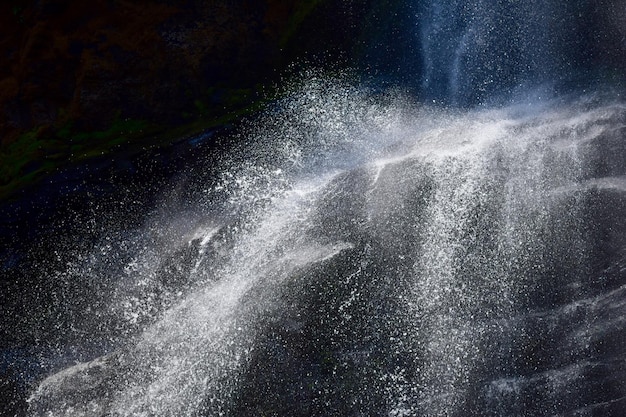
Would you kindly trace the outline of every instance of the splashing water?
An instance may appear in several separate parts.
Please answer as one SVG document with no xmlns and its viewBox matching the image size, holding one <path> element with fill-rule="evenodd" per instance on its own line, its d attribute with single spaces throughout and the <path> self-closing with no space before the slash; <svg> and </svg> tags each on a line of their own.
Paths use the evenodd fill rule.
<svg viewBox="0 0 626 417">
<path fill-rule="evenodd" d="M 625 148 L 626 105 L 599 95 L 552 102 L 531 101 L 494 110 L 450 111 L 418 105 L 397 94 L 374 94 L 336 79 L 312 76 L 245 133 L 247 143 L 220 161 L 220 176 L 214 183 L 199 183 L 198 215 L 155 215 L 130 237 L 110 237 L 109 253 L 100 247 L 62 273 L 101 283 L 107 303 L 86 316 L 80 331 L 112 341 L 100 357 L 56 371 L 38 384 L 28 402 L 32 416 L 359 415 L 427 416 L 510 415 L 617 415 L 626 408 L 624 333 L 626 250 Z M 129 255 L 111 260 L 110 251 L 123 246 Z"/>
</svg>

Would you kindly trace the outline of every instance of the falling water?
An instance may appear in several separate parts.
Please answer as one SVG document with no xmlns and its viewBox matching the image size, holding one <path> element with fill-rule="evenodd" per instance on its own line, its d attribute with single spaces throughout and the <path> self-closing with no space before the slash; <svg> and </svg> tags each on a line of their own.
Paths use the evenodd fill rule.
<svg viewBox="0 0 626 417">
<path fill-rule="evenodd" d="M 162 267 L 168 253 L 150 240 L 150 225 L 134 240 L 138 251 L 120 268 L 121 276 L 109 277 L 110 313 L 131 327 L 138 317 L 148 317 L 147 324 L 115 349 L 94 360 L 63 369 L 41 382 L 29 401 L 32 415 L 256 415 L 264 411 L 278 415 L 380 414 L 399 415 L 545 415 L 624 410 L 623 365 L 626 352 L 619 348 L 624 330 L 624 194 L 626 183 L 622 136 L 626 127 L 626 106 L 591 95 L 571 101 L 530 102 L 493 110 L 453 112 L 425 107 L 398 96 L 377 97 L 335 80 L 311 79 L 262 124 L 251 133 L 251 148 L 225 161 L 220 179 L 206 188 L 196 205 L 208 204 L 214 213 L 168 244 L 188 251 L 169 252 L 184 272 L 184 284 L 168 283 L 173 272 Z M 65 273 L 81 275 L 84 280 L 104 279 L 93 275 L 108 258 L 97 256 Z M 155 290 L 172 292 L 170 304 L 160 309 L 154 298 Z M 162 229 L 181 227 L 176 217 L 153 220 Z"/>
<path fill-rule="evenodd" d="M 483 0 L 442 2 L 435 0 L 424 3 L 420 27 L 420 38 L 423 54 L 423 65 L 422 88 L 429 96 L 456 104 L 462 104 L 479 102 L 505 89 L 524 87 L 531 79 L 534 84 L 558 81 L 558 77 L 565 77 L 569 75 L 558 60 L 563 54 L 554 53 L 565 48 L 567 38 L 574 33 L 565 23 L 567 7 L 558 7 L 551 2 L 533 1 L 526 2 L 488 1 Z M 556 35 L 551 29 L 559 25 L 559 31 Z"/>
<path fill-rule="evenodd" d="M 106 234 L 92 247 L 81 251 L 54 279 L 98 286 L 92 305 L 67 306 L 82 310 L 72 327 L 72 344 L 101 339 L 100 348 L 89 348 L 92 357 L 69 366 L 49 365 L 55 369 L 32 389 L 28 412 L 34 416 L 366 415 L 415 416 L 483 416 L 622 415 L 626 410 L 626 239 L 626 106 L 618 95 L 595 92 L 550 99 L 530 93 L 504 105 L 463 110 L 428 106 L 396 91 L 379 92 L 344 78 L 310 73 L 240 135 L 242 146 L 207 160 L 216 174 L 207 178 L 199 173 L 182 211 L 167 210 L 176 204 L 164 197 L 163 211 L 147 215 L 143 226 L 122 234 Z M 515 20 L 518 35 L 541 32 L 542 20 L 520 21 L 527 11 L 554 19 L 555 14 L 533 3 L 508 7 L 487 8 L 478 2 L 424 2 L 421 30 L 424 95 L 445 97 L 448 102 L 468 103 L 492 93 L 491 83 L 502 87 L 549 75 L 556 66 L 547 33 L 538 37 L 548 46 L 535 50 L 528 35 L 514 48 L 525 69 L 493 55 L 512 48 L 496 45 L 495 26 Z M 435 46 L 436 35 L 446 40 Z"/>
</svg>

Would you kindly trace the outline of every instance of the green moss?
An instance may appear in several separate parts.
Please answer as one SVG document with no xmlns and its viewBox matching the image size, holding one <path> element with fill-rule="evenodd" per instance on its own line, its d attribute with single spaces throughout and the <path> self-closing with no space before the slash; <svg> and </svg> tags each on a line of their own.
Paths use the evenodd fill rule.
<svg viewBox="0 0 626 417">
<path fill-rule="evenodd" d="M 73 127 L 73 121 L 72 123 L 71 121 L 66 123 L 57 131 L 56 136 L 62 139 L 68 140 L 71 136 Z"/>
<path fill-rule="evenodd" d="M 210 117 L 199 117 L 189 123 L 167 129 L 155 136 L 154 140 L 155 144 L 161 144 L 165 145 L 177 140 L 197 134 L 209 129 L 212 129 L 230 124 L 237 120 L 239 120 L 243 117 L 261 111 L 265 104 L 265 100 L 258 100 L 248 104 L 247 106 L 233 109 L 225 113 L 224 109 L 220 112 L 216 112 Z"/>
<path fill-rule="evenodd" d="M 221 86 L 223 87 L 214 87 L 208 88 L 202 96 L 193 101 L 196 114 L 203 117 L 213 117 L 244 108 L 251 104 L 255 99 L 255 92 L 250 88 L 236 88 Z M 190 113 L 184 112 L 184 116 Z"/>
<path fill-rule="evenodd" d="M 0 184 L 4 185 L 10 183 L 13 179 L 30 173 L 34 169 L 28 169 L 29 164 L 40 159 L 50 145 L 55 145 L 55 143 L 48 143 L 39 139 L 40 129 L 34 129 L 23 134 L 10 144 L 0 151 Z"/>
<path fill-rule="evenodd" d="M 23 6 L 13 5 L 12 8 L 12 14 L 18 19 L 19 23 L 24 23 L 24 8 Z"/>
<path fill-rule="evenodd" d="M 251 100 L 252 94 L 252 89 L 228 89 L 224 95 L 223 100 L 225 107 L 240 107 L 246 104 Z"/>
<path fill-rule="evenodd" d="M 208 108 L 206 104 L 202 101 L 200 99 L 196 99 L 195 101 L 194 99 L 194 105 L 198 114 L 202 116 L 206 115 L 208 112 Z"/>
<path fill-rule="evenodd" d="M 73 133 L 70 125 L 69 127 L 65 127 L 57 132 L 56 135 L 71 142 L 76 142 L 93 141 L 102 142 L 121 137 L 133 137 L 138 135 L 142 135 L 143 131 L 149 127 L 149 123 L 143 120 L 127 119 L 121 120 L 117 117 L 108 129 L 100 131 L 82 132 Z"/>
<path fill-rule="evenodd" d="M 71 120 L 54 129 L 37 128 L 24 133 L 14 142 L 0 148 L 0 199 L 9 198 L 19 190 L 33 184 L 55 169 L 87 160 L 91 158 L 119 154 L 132 155 L 148 148 L 163 147 L 210 129 L 230 124 L 245 116 L 259 112 L 265 106 L 266 100 L 258 98 L 261 94 L 247 88 L 230 88 L 223 87 L 207 90 L 212 96 L 219 95 L 217 103 L 210 105 L 211 96 L 195 99 L 194 106 L 197 112 L 183 111 L 183 117 L 189 122 L 176 126 L 165 126 L 142 120 L 116 117 L 107 129 L 95 131 L 78 131 Z"/>
<path fill-rule="evenodd" d="M 302 23 L 320 3 L 321 3 L 325 0 L 303 0 L 298 2 L 293 13 L 290 18 L 287 27 L 280 40 L 279 44 L 281 48 L 285 48 Z"/>
<path fill-rule="evenodd" d="M 43 134 L 43 129 L 38 128 L 24 133 L 11 143 L 0 150 L 0 199 L 29 184 L 54 168 L 65 155 L 66 147 L 63 142 L 55 139 L 44 139 Z"/>
<path fill-rule="evenodd" d="M 75 132 L 72 123 L 68 122 L 55 132 L 40 127 L 24 133 L 13 142 L 0 149 L 0 198 L 4 198 L 21 188 L 30 184 L 54 169 L 69 163 L 113 152 L 120 145 L 162 129 L 156 129 L 145 121 L 129 119 L 122 120 L 116 119 L 108 129 L 100 131 L 82 132 Z"/>
</svg>

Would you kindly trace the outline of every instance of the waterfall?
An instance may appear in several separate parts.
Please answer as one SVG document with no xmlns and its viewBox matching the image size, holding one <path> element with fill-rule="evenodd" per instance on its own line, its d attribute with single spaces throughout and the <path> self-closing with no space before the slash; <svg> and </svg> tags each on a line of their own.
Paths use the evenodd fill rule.
<svg viewBox="0 0 626 417">
<path fill-rule="evenodd" d="M 367 413 L 401 415 L 548 415 L 623 410 L 622 363 L 624 269 L 623 220 L 626 183 L 622 137 L 626 124 L 626 106 L 591 96 L 570 101 L 532 102 L 491 110 L 446 111 L 412 103 L 405 97 L 376 97 L 340 82 L 313 78 L 297 92 L 251 134 L 252 147 L 226 161 L 222 177 L 203 194 L 215 212 L 236 214 L 217 216 L 171 244 L 189 248 L 191 255 L 173 260 L 186 265 L 185 285 L 175 286 L 174 300 L 120 347 L 93 360 L 64 369 L 43 380 L 29 399 L 32 415 L 252 415 L 269 410 L 277 415 L 349 415 Z M 150 285 L 166 290 L 163 259 L 152 259 L 151 248 L 140 251 L 122 268 L 125 276 L 111 279 L 112 308 L 122 321 L 152 314 Z M 158 218 L 158 227 L 166 229 L 182 223 L 178 218 Z M 90 280 L 95 269 L 91 263 L 73 271 Z M 149 245 L 149 230 L 143 230 L 144 245 Z"/>
<path fill-rule="evenodd" d="M 599 79 L 613 78 L 623 83 L 624 65 L 626 53 L 624 22 L 624 6 L 622 0 L 594 1 L 585 0 L 565 3 L 546 1 L 478 0 L 458 1 L 427 0 L 418 2 L 390 2 L 384 10 L 375 14 L 374 20 L 382 25 L 367 27 L 373 38 L 370 48 L 365 47 L 365 68 L 386 72 L 413 91 L 423 101 L 465 107 L 502 105 L 518 95 L 541 87 L 543 95 L 567 93 L 592 88 Z M 393 20 L 388 19 L 387 14 L 395 16 Z"/>
<path fill-rule="evenodd" d="M 99 290 L 67 309 L 75 319 L 66 343 L 88 352 L 85 358 L 48 359 L 51 372 L 34 385 L 28 403 L 31 416 L 198 416 L 295 415 L 484 416 L 623 415 L 626 410 L 626 302 L 626 107 L 619 93 L 608 89 L 546 96 L 543 84 L 571 76 L 563 50 L 575 28 L 553 29 L 568 21 L 573 5 L 558 9 L 551 2 L 469 1 L 426 1 L 417 8 L 415 38 L 420 46 L 419 97 L 362 85 L 346 76 L 306 72 L 262 115 L 236 133 L 241 145 L 205 160 L 212 173 L 187 172 L 193 192 L 164 194 L 161 211 L 150 213 L 136 229 L 105 235 L 91 247 L 77 249 L 75 258 L 53 278 Z"/>
<path fill-rule="evenodd" d="M 525 88 L 531 82 L 535 84 L 558 81 L 554 76 L 565 77 L 569 75 L 559 60 L 567 60 L 567 52 L 563 50 L 568 36 L 575 36 L 567 27 L 569 7 L 557 7 L 551 3 L 535 1 L 525 2 L 493 1 L 478 0 L 469 2 L 461 1 L 443 2 L 437 1 L 425 2 L 419 22 L 423 61 L 422 88 L 428 96 L 456 104 L 477 103 L 508 89 Z M 558 25 L 559 30 L 557 34 L 552 33 Z"/>
</svg>

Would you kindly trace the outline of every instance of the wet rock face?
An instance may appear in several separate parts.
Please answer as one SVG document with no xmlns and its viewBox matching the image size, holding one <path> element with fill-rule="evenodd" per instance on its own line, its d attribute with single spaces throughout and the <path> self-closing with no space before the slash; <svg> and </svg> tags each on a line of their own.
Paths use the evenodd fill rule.
<svg viewBox="0 0 626 417">
<path fill-rule="evenodd" d="M 214 1 L 184 0 L 169 1 L 151 0 L 128 2 L 117 0 L 96 0 L 88 3 L 63 0 L 9 0 L 0 6 L 0 131 L 5 145 L 24 132 L 43 125 L 58 129 L 69 121 L 77 122 L 76 129 L 88 131 L 106 129 L 115 118 L 130 118 L 178 124 L 192 113 L 224 111 L 230 101 L 242 99 L 232 90 L 254 89 L 256 85 L 275 81 L 288 64 L 309 59 L 315 64 L 345 60 L 371 74 L 386 74 L 423 84 L 428 72 L 424 65 L 427 55 L 416 31 L 424 29 L 419 18 L 429 23 L 428 13 L 412 3 L 396 1 L 376 2 L 365 0 Z M 603 76 L 616 77 L 624 70 L 623 21 L 625 17 L 619 0 L 583 1 L 562 10 L 569 32 L 576 31 L 575 36 L 564 36 L 562 61 L 576 68 L 583 78 L 593 68 L 602 66 Z M 450 36 L 456 41 L 457 29 L 436 36 Z M 463 21 L 469 25 L 471 15 Z"/>
<path fill-rule="evenodd" d="M 40 126 L 58 128 L 68 121 L 76 121 L 84 130 L 105 128 L 117 117 L 175 123 L 181 121 L 184 112 L 197 110 L 199 98 L 209 107 L 214 101 L 217 106 L 236 98 L 220 93 L 216 88 L 249 88 L 276 78 L 277 72 L 302 51 L 292 39 L 308 39 L 298 29 L 314 30 L 315 24 L 301 25 L 312 13 L 339 14 L 334 19 L 346 22 L 346 16 L 356 19 L 353 8 L 325 6 L 319 9 L 317 1 L 294 0 L 287 2 L 272 1 L 156 1 L 127 2 L 107 0 L 79 3 L 59 0 L 21 2 L 13 1 L 0 6 L 0 24 L 3 34 L 0 44 L 0 57 L 5 64 L 0 67 L 0 133 L 9 141 L 21 132 Z M 325 48 L 332 49 L 333 39 L 319 40 Z M 341 37 L 335 27 L 331 36 Z"/>
<path fill-rule="evenodd" d="M 2 13 L 3 27 L 13 27 L 2 46 L 4 58 L 10 63 L 4 70 L 0 99 L 8 114 L 3 122 L 3 130 L 22 129 L 77 118 L 88 119 L 94 123 L 103 122 L 111 115 L 112 105 L 119 104 L 123 100 L 133 102 L 137 97 L 132 88 L 121 98 L 120 91 L 134 83 L 136 87 L 148 83 L 150 75 L 137 76 L 138 70 L 148 70 L 149 62 L 144 63 L 144 68 L 138 68 L 136 64 L 143 56 L 153 55 L 155 61 L 159 59 L 159 34 L 152 28 L 176 13 L 174 8 L 156 4 L 145 7 L 118 5 L 113 2 L 74 3 L 58 1 L 46 1 L 14 5 L 10 11 L 6 10 Z M 99 112 L 94 107 L 97 103 L 100 107 Z"/>
</svg>

